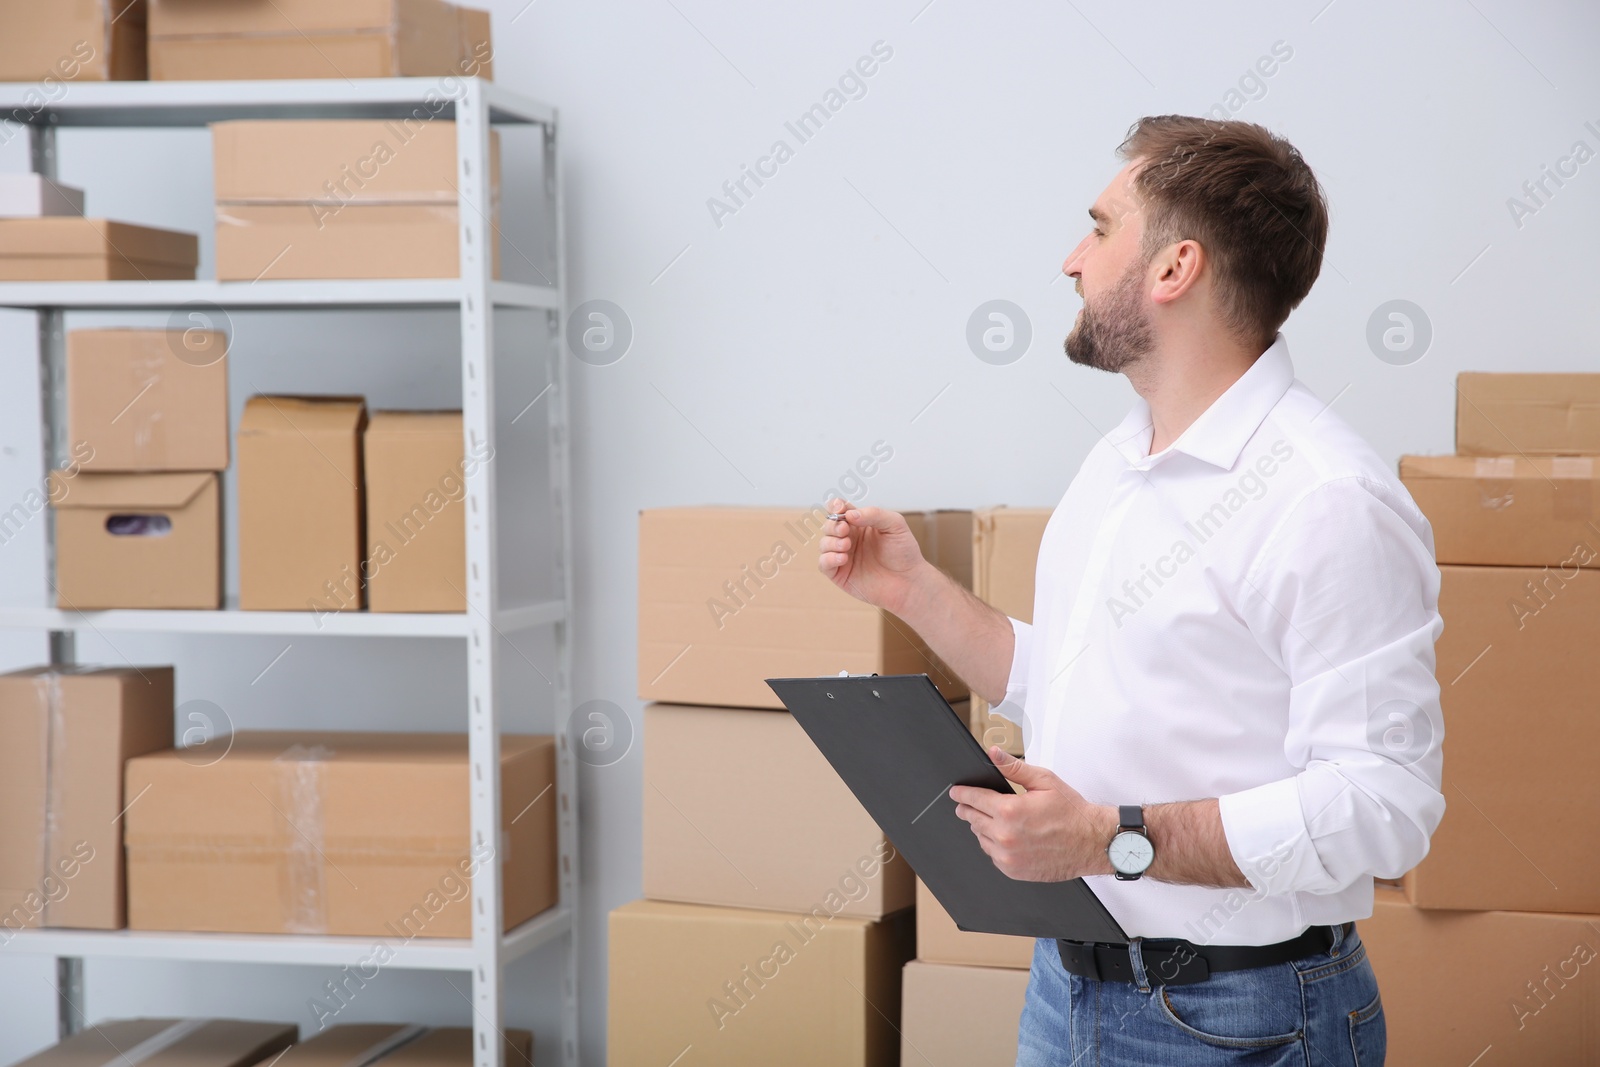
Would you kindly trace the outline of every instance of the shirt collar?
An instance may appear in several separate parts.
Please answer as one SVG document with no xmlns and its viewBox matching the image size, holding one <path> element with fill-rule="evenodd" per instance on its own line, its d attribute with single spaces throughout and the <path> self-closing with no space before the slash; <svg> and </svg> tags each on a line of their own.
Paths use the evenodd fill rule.
<svg viewBox="0 0 1600 1067">
<path fill-rule="evenodd" d="M 1131 466 L 1144 469 L 1170 452 L 1180 452 L 1222 469 L 1231 469 L 1247 442 L 1294 382 L 1294 374 L 1285 338 L 1279 332 L 1272 345 L 1163 452 L 1152 458 L 1147 453 L 1152 425 L 1148 403 L 1139 396 L 1125 418 L 1106 438 Z"/>
</svg>

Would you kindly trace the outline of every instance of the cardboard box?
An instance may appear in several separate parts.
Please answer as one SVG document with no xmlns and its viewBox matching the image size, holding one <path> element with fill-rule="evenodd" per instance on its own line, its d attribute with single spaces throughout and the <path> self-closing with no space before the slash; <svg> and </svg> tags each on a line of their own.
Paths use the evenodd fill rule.
<svg viewBox="0 0 1600 1067">
<path fill-rule="evenodd" d="M 126 924 L 121 821 L 124 763 L 130 758 L 173 745 L 174 675 L 172 667 L 63 668 L 37 667 L 0 675 L 0 807 L 7 815 L 0 823 L 0 945 L 17 929 L 37 926 L 118 929 Z"/>
<path fill-rule="evenodd" d="M 365 467 L 368 601 L 372 612 L 461 612 L 466 610 L 465 513 L 464 505 L 466 464 L 461 412 L 374 412 L 366 430 L 363 449 Z"/>
<path fill-rule="evenodd" d="M 153 80 L 210 80 L 300 78 L 339 79 L 461 74 L 460 26 L 455 8 L 441 0 L 150 0 L 150 75 Z"/>
<path fill-rule="evenodd" d="M 1439 604 L 1445 627 L 1435 650 L 1447 734 L 1442 786 L 1448 807 L 1424 861 L 1404 878 L 1412 902 L 1429 908 L 1514 910 L 1600 914 L 1600 852 L 1573 843 L 1589 840 L 1600 821 L 1600 777 L 1593 773 L 1594 752 L 1600 748 L 1600 716 L 1595 715 L 1594 694 L 1600 690 L 1600 659 L 1594 651 L 1600 636 L 1600 573 L 1592 569 L 1469 567 L 1445 565 Z"/>
<path fill-rule="evenodd" d="M 88 1067 L 92 1065 L 137 1064 L 141 1067 L 252 1067 L 282 1053 L 293 1044 L 299 1033 L 295 1024 L 213 1019 L 135 1019 L 131 1020 L 102 1021 L 15 1065 L 19 1067 Z"/>
<path fill-rule="evenodd" d="M 38 174 L 0 174 L 0 217 L 37 217 L 82 216 L 84 212 L 84 195 L 81 189 L 60 184 Z"/>
<path fill-rule="evenodd" d="M 434 1028 L 416 1025 L 388 1024 L 332 1025 L 292 1047 L 279 1062 L 287 1067 L 347 1067 L 357 1064 L 367 1067 L 380 1062 L 387 1067 L 473 1067 L 472 1030 L 468 1028 Z M 530 1067 L 533 1063 L 533 1035 L 527 1030 L 508 1029 L 501 1031 L 503 1067 Z"/>
<path fill-rule="evenodd" d="M 901 1064 L 905 1067 L 1012 1067 L 1017 1060 L 1019 1024 L 1029 976 L 1028 971 L 983 967 L 952 966 L 915 960 L 907 963 L 903 975 L 901 1038 Z"/>
<path fill-rule="evenodd" d="M 192 234 L 101 219 L 66 217 L 0 219 L 0 281 L 67 280 L 194 280 L 198 261 L 198 239 Z"/>
<path fill-rule="evenodd" d="M 643 892 L 650 899 L 803 912 L 821 903 L 836 914 L 875 919 L 913 904 L 913 872 L 789 712 L 651 704 L 644 709 Z"/>
<path fill-rule="evenodd" d="M 222 758 L 201 763 L 172 750 L 131 759 L 127 765 L 127 798 L 149 791 L 125 814 L 130 928 L 150 930 L 351 935 L 382 938 L 392 948 L 414 937 L 471 937 L 470 881 L 487 852 L 470 847 L 468 742 L 465 734 L 239 732 Z M 504 925 L 509 930 L 557 902 L 553 738 L 505 735 L 501 739 L 501 803 L 504 831 L 500 847 Z"/>
<path fill-rule="evenodd" d="M 146 76 L 146 0 L 0 0 L 0 24 L 6 28 L 0 36 L 0 81 L 42 83 L 42 95 L 53 101 L 62 81 L 143 80 Z"/>
<path fill-rule="evenodd" d="M 1035 947 L 1035 939 L 1011 935 L 962 931 L 919 877 L 916 882 L 917 959 L 930 963 L 1020 969 L 1030 969 Z"/>
<path fill-rule="evenodd" d="M 229 464 L 227 334 L 214 330 L 98 329 L 71 331 L 67 337 L 68 434 L 74 445 L 88 445 L 80 466 L 90 471 L 223 471 Z"/>
<path fill-rule="evenodd" d="M 1433 527 L 1436 560 L 1440 563 L 1533 566 L 1600 566 L 1600 552 L 1578 550 L 1580 545 L 1597 543 L 1600 515 L 1600 481 L 1594 456 L 1485 457 L 1481 456 L 1402 456 L 1399 467 L 1401 479 Z"/>
<path fill-rule="evenodd" d="M 365 605 L 365 586 L 360 570 L 364 552 L 361 438 L 367 422 L 364 401 L 358 397 L 305 397 L 257 395 L 247 401 L 238 430 L 238 456 L 240 607 L 247 610 L 359 610 Z"/>
<path fill-rule="evenodd" d="M 293 278 L 454 277 L 459 275 L 459 199 L 454 123 L 446 120 L 229 121 L 212 125 L 216 199 L 218 277 L 224 279 Z M 494 271 L 498 275 L 499 138 L 490 134 L 491 203 L 466 205 L 469 212 L 486 215 L 496 238 L 491 241 Z"/>
<path fill-rule="evenodd" d="M 974 512 L 972 522 L 973 556 L 972 590 L 979 598 L 1009 616 L 1024 622 L 1032 622 L 1037 559 L 1045 527 L 1054 509 L 997 507 Z M 1014 755 L 1024 755 L 1024 741 L 1021 724 L 993 713 L 985 700 L 974 694 L 972 701 L 972 726 L 975 737 L 986 747 L 997 744 Z"/>
<path fill-rule="evenodd" d="M 78 611 L 120 608 L 176 609 L 218 609 L 222 600 L 221 496 L 218 474 L 207 472 L 115 473 L 77 473 L 75 477 L 58 470 L 51 473 L 50 498 L 55 514 L 55 583 L 58 607 Z"/>
<path fill-rule="evenodd" d="M 607 1049 L 609 1067 L 663 1067 L 692 1046 L 696 1067 L 777 1067 L 827 1064 L 831 1067 L 885 1067 L 898 1063 L 901 968 L 912 952 L 913 929 L 909 910 L 879 921 L 821 914 L 797 914 L 642 900 L 614 909 L 609 916 Z"/>
<path fill-rule="evenodd" d="M 1458 454 L 1471 456 L 1600 454 L 1600 374 L 1568 373 L 1468 373 L 1458 374 L 1456 448 Z"/>
<path fill-rule="evenodd" d="M 1393 890 L 1378 890 L 1372 917 L 1357 924 L 1379 982 L 1387 1030 L 1388 1062 L 1413 1067 L 1486 1067 L 1490 1064 L 1541 1065 L 1592 1064 L 1600 1061 L 1600 917 L 1537 913 L 1427 911 L 1410 906 Z"/>
<path fill-rule="evenodd" d="M 493 46 L 490 11 L 458 6 L 458 30 L 460 54 L 457 69 L 463 77 L 479 77 L 485 80 L 493 80 Z"/>
<path fill-rule="evenodd" d="M 817 545 L 826 514 L 820 505 L 812 508 L 692 507 L 642 510 L 639 531 L 639 698 L 648 701 L 756 708 L 782 708 L 764 678 L 849 673 L 928 673 L 949 701 L 967 697 L 967 686 L 934 657 L 909 625 L 841 590 L 817 569 Z M 936 560 L 966 551 L 966 538 L 938 537 L 936 531 L 960 526 L 960 517 L 940 521 L 924 512 L 905 515 L 926 556 Z"/>
</svg>

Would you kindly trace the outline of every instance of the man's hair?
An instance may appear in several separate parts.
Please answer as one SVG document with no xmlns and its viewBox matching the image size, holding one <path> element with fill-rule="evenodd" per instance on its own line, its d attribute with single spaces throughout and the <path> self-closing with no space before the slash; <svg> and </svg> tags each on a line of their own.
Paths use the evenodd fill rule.
<svg viewBox="0 0 1600 1067">
<path fill-rule="evenodd" d="M 1175 115 L 1144 117 L 1132 126 L 1117 155 L 1139 164 L 1131 181 L 1144 207 L 1143 252 L 1146 258 L 1179 241 L 1192 238 L 1202 246 L 1216 271 L 1216 285 L 1225 325 L 1242 339 L 1266 346 L 1320 274 L 1328 227 L 1327 207 L 1322 187 L 1297 149 L 1288 141 L 1255 124 Z"/>
</svg>

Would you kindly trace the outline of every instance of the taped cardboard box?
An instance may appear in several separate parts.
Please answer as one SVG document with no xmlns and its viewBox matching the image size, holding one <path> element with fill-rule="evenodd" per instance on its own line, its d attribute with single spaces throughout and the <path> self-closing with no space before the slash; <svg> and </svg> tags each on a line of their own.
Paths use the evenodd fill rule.
<svg viewBox="0 0 1600 1067">
<path fill-rule="evenodd" d="M 55 583 L 58 607 L 76 611 L 122 608 L 169 609 L 218 609 L 222 600 L 221 496 L 216 472 L 94 473 L 51 472 L 50 499 L 55 515 Z"/>
<path fill-rule="evenodd" d="M 879 921 L 642 900 L 614 909 L 609 916 L 607 1046 L 609 1067 L 663 1067 L 691 1046 L 698 1067 L 747 1067 L 752 1064 L 801 1067 L 887 1067 L 898 1063 L 902 967 L 912 954 L 914 933 L 909 910 Z"/>
<path fill-rule="evenodd" d="M 0 0 L 0 24 L 6 28 L 0 35 L 0 81 L 41 83 L 40 93 L 50 100 L 56 99 L 62 81 L 143 80 L 146 76 L 146 0 Z"/>
<path fill-rule="evenodd" d="M 461 75 L 462 48 L 457 9 L 441 0 L 150 0 L 150 75 L 153 80 L 214 80 L 300 78 L 339 79 Z"/>
<path fill-rule="evenodd" d="M 198 262 L 198 239 L 192 234 L 108 220 L 70 217 L 0 219 L 0 281 L 56 280 L 75 281 L 106 280 L 193 280 Z"/>
<path fill-rule="evenodd" d="M 1388 1062 L 1409 1067 L 1464 1067 L 1469 1064 L 1574 1065 L 1600 1061 L 1600 916 L 1498 911 L 1450 912 L 1422 910 L 1406 903 L 1396 891 L 1379 888 L 1372 916 L 1357 925 L 1381 988 L 1387 1030 Z"/>
<path fill-rule="evenodd" d="M 1037 560 L 1043 534 L 1053 509 L 996 507 L 974 512 L 972 522 L 973 558 L 973 594 L 1012 618 L 1032 623 Z M 974 694 L 972 702 L 972 723 L 974 735 L 986 747 L 998 744 L 1014 755 L 1023 755 L 1025 746 L 1020 722 L 995 713 L 984 699 Z M 1013 709 L 1015 715 L 1020 716 L 1020 709 Z"/>
<path fill-rule="evenodd" d="M 469 763 L 465 734 L 240 732 L 223 756 L 198 760 L 172 750 L 131 759 L 126 766 L 126 798 L 142 797 L 124 816 L 128 872 L 128 926 L 145 930 L 354 935 L 381 938 L 391 949 L 415 937 L 471 937 L 471 879 L 498 847 L 504 924 L 508 930 L 553 905 L 556 901 L 554 743 L 551 736 L 501 736 L 502 841 L 473 847 L 469 835 Z"/>
<path fill-rule="evenodd" d="M 644 709 L 643 892 L 649 898 L 694 903 L 805 912 L 819 905 L 836 914 L 875 919 L 913 904 L 913 872 L 789 712 L 651 704 Z"/>
<path fill-rule="evenodd" d="M 79 466 L 90 471 L 223 471 L 229 463 L 227 371 L 227 335 L 215 330 L 101 329 L 71 331 L 67 338 L 68 439 L 87 448 Z"/>
<path fill-rule="evenodd" d="M 380 1063 L 388 1067 L 472 1067 L 474 1061 L 471 1028 L 435 1028 L 413 1024 L 349 1024 L 329 1027 L 294 1046 L 278 1061 L 285 1067 L 368 1067 Z M 520 1029 L 500 1030 L 503 1067 L 533 1067 L 533 1033 Z"/>
<path fill-rule="evenodd" d="M 1485 457 L 1481 456 L 1402 456 L 1399 468 L 1401 479 L 1433 529 L 1436 559 L 1439 563 L 1531 566 L 1600 566 L 1600 552 L 1580 547 L 1597 543 L 1597 525 L 1600 521 L 1600 478 L 1594 456 Z"/>
<path fill-rule="evenodd" d="M 1600 374 L 1570 373 L 1489 373 L 1467 372 L 1457 376 L 1456 452 L 1471 456 L 1600 454 Z"/>
<path fill-rule="evenodd" d="M 252 1067 L 282 1053 L 294 1044 L 299 1032 L 295 1024 L 214 1019 L 133 1019 L 102 1021 L 15 1065 L 19 1067 L 122 1067 Z"/>
<path fill-rule="evenodd" d="M 84 212 L 84 195 L 81 189 L 57 183 L 40 174 L 0 174 L 0 217 L 65 217 L 82 216 Z"/>
<path fill-rule="evenodd" d="M 326 612 L 362 609 L 366 600 L 360 565 L 364 554 L 362 437 L 367 420 L 364 402 L 360 397 L 257 396 L 248 399 L 238 428 L 238 447 L 240 607 L 247 610 L 307 610 Z"/>
<path fill-rule="evenodd" d="M 1442 786 L 1448 807 L 1424 860 L 1404 878 L 1411 902 L 1430 908 L 1600 913 L 1600 853 L 1572 842 L 1589 840 L 1600 821 L 1600 777 L 1593 773 L 1594 752 L 1600 748 L 1600 715 L 1595 714 L 1594 694 L 1600 691 L 1600 573 L 1590 568 L 1521 568 L 1445 565 L 1439 602 L 1445 628 L 1435 650 L 1447 734 Z M 1440 727 L 1419 717 L 1414 728 L 1436 734 Z M 1407 751 L 1431 742 L 1419 733 L 1411 737 Z"/>
<path fill-rule="evenodd" d="M 1017 1058 L 1020 1018 L 1029 976 L 1029 971 L 986 967 L 952 966 L 919 960 L 908 961 L 903 972 L 901 1064 L 905 1067 L 1013 1067 Z"/>
<path fill-rule="evenodd" d="M 493 80 L 493 60 L 494 54 L 490 11 L 466 7 L 457 7 L 460 57 L 457 70 L 464 77 L 479 77 L 485 80 Z"/>
<path fill-rule="evenodd" d="M 451 121 L 425 118 L 421 120 L 310 120 L 225 122 L 212 125 L 216 200 L 218 277 L 223 279 L 413 277 L 459 277 L 459 204 L 455 127 Z M 490 204 L 467 202 L 466 209 L 481 234 L 487 227 L 494 274 L 499 273 L 499 137 L 490 133 Z"/>
<path fill-rule="evenodd" d="M 465 514 L 464 499 L 467 473 L 483 462 L 488 450 L 465 457 L 461 412 L 374 412 L 364 435 L 367 551 L 365 566 L 370 610 L 377 612 L 461 612 L 466 610 Z"/>
<path fill-rule="evenodd" d="M 642 510 L 639 531 L 639 697 L 648 701 L 755 708 L 782 708 L 764 678 L 849 673 L 928 673 L 948 701 L 966 698 L 967 686 L 936 659 L 906 623 L 847 594 L 817 569 L 817 547 L 826 512 L 820 505 L 812 508 L 691 507 Z M 926 557 L 936 561 L 970 553 L 970 534 L 943 537 L 970 522 L 967 512 L 932 513 L 910 512 L 905 516 Z"/>
<path fill-rule="evenodd" d="M 38 926 L 117 929 L 126 925 L 121 823 L 124 765 L 129 758 L 169 747 L 173 744 L 174 674 L 172 667 L 140 667 L 36 667 L 0 675 L 0 810 L 7 814 L 0 822 L 0 945 L 17 929 Z"/>
</svg>

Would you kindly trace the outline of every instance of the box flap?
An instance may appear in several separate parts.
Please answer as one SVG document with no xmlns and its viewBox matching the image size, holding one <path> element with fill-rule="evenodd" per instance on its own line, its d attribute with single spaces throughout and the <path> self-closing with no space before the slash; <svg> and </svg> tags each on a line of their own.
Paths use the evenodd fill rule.
<svg viewBox="0 0 1600 1067">
<path fill-rule="evenodd" d="M 239 435 L 282 433 L 308 434 L 319 433 L 351 434 L 357 430 L 365 417 L 365 400 L 359 396 L 310 396 L 257 394 L 247 400 L 239 425 Z"/>
<path fill-rule="evenodd" d="M 334 31 L 393 30 L 397 15 L 395 0 L 275 0 L 244 3 L 213 0 L 149 0 L 148 33 L 152 37 L 201 35 L 275 34 L 294 35 Z"/>
<path fill-rule="evenodd" d="M 132 1019 L 102 1021 L 19 1063 L 16 1067 L 86 1067 L 135 1063 L 145 1067 L 248 1067 L 291 1046 L 299 1034 L 295 1024 L 218 1019 Z"/>
<path fill-rule="evenodd" d="M 462 412 L 458 410 L 440 410 L 436 411 L 378 411 L 371 413 L 366 433 L 368 437 L 393 435 L 407 437 L 422 435 L 447 436 L 460 440 L 463 432 Z"/>
<path fill-rule="evenodd" d="M 83 508 L 121 508 L 171 510 L 187 506 L 218 474 L 211 472 L 96 473 L 81 472 L 72 477 L 59 470 L 50 474 L 50 494 L 53 507 L 60 509 Z"/>
<path fill-rule="evenodd" d="M 75 217 L 0 218 L 0 256 L 114 256 L 135 261 L 195 266 L 198 261 L 198 239 L 195 234 L 102 219 Z"/>
</svg>

